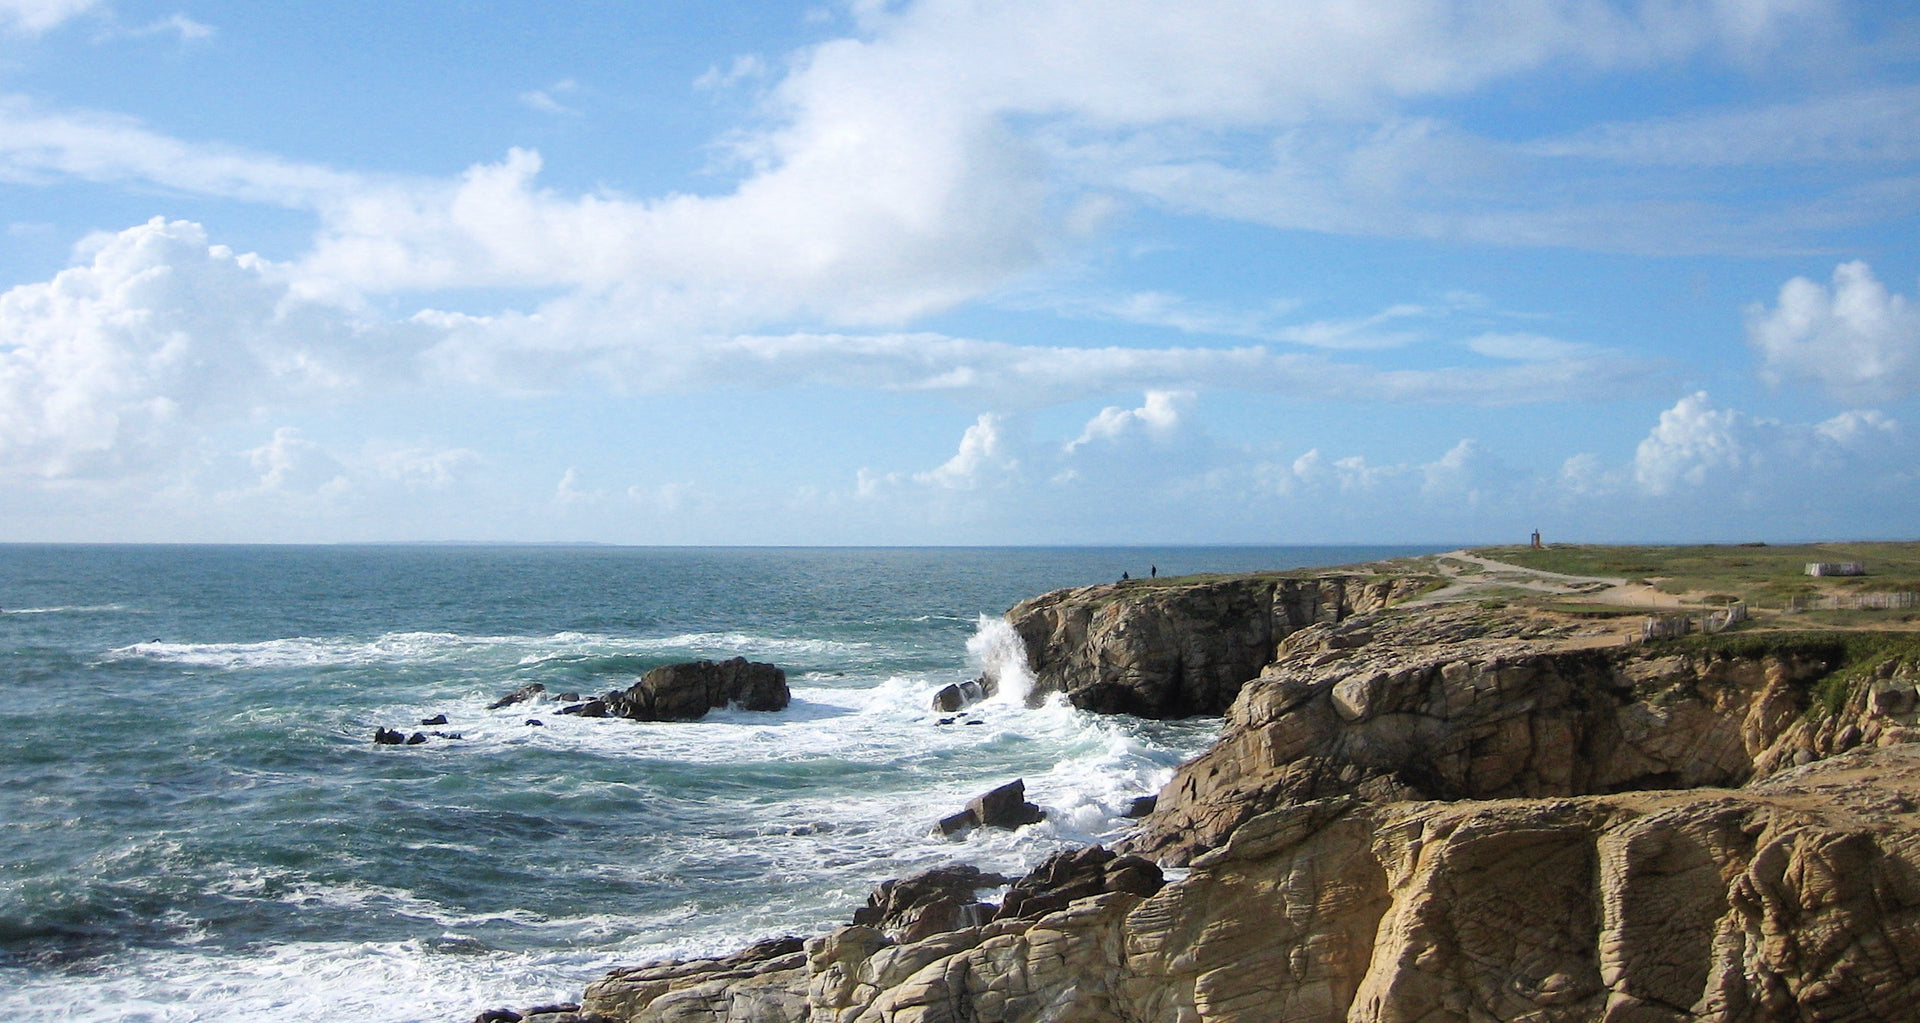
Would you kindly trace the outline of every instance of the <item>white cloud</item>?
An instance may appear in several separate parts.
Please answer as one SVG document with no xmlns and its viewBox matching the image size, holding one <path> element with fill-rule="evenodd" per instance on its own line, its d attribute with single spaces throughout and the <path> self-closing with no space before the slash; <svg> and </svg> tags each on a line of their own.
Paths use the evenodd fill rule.
<svg viewBox="0 0 1920 1023">
<path fill-rule="evenodd" d="M 1757 306 L 1748 311 L 1747 339 L 1763 358 L 1763 374 L 1773 381 L 1809 380 L 1844 401 L 1887 401 L 1920 391 L 1920 312 L 1906 296 L 1891 293 L 1875 277 L 1866 263 L 1857 261 L 1839 265 L 1834 272 L 1831 288 L 1797 276 L 1782 286 L 1774 309 Z"/>
<path fill-rule="evenodd" d="M 1003 478 L 1017 471 L 1020 463 L 1008 454 L 1002 435 L 1003 420 L 1000 416 L 984 412 L 965 432 L 954 456 L 945 463 L 931 471 L 915 474 L 913 479 L 917 482 L 951 490 L 972 490 L 995 478 Z"/>
<path fill-rule="evenodd" d="M 215 144 L 185 141 L 151 130 L 130 117 L 86 112 L 48 112 L 21 96 L 0 97 L 0 181 L 31 183 L 67 176 L 103 183 L 148 183 L 191 192 L 299 208 L 322 208 L 381 187 L 361 176 Z"/>
<path fill-rule="evenodd" d="M 765 61 L 757 55 L 737 55 L 725 71 L 715 64 L 693 81 L 694 88 L 704 91 L 723 89 L 733 86 L 744 80 L 760 78 L 766 75 L 768 70 Z"/>
<path fill-rule="evenodd" d="M 574 93 L 580 90 L 579 83 L 570 77 L 556 82 L 543 89 L 530 90 L 521 94 L 519 98 L 522 104 L 539 112 L 565 116 L 579 116 L 581 111 L 560 101 L 557 97 Z"/>
<path fill-rule="evenodd" d="M 0 474 L 51 478 L 101 478 L 163 471 L 213 424 L 277 403 L 338 397 L 367 377 L 394 381 L 397 352 L 379 350 L 403 340 L 394 330 L 363 327 L 332 310 L 295 301 L 271 264 L 209 243 L 197 224 L 159 220 L 99 239 L 88 263 L 65 270 L 46 283 L 18 286 L 0 295 Z"/>
<path fill-rule="evenodd" d="M 0 28 L 5 28 L 21 34 L 36 35 L 47 31 L 78 15 L 100 7 L 99 0 L 0 0 Z"/>
<path fill-rule="evenodd" d="M 1628 165 L 1691 167 L 1757 166 L 1908 161 L 1920 157 L 1920 139 L 1910 126 L 1920 121 L 1920 87 L 1863 89 L 1753 109 L 1714 110 L 1651 120 L 1602 124 L 1564 137 L 1541 140 L 1523 145 L 1522 152 L 1547 158 L 1600 159 Z"/>
<path fill-rule="evenodd" d="M 1130 409 L 1113 406 L 1106 407 L 1089 421 L 1079 437 L 1066 445 L 1065 451 L 1070 454 L 1079 448 L 1097 441 L 1115 441 L 1134 433 L 1143 433 L 1150 438 L 1165 439 L 1179 426 L 1182 406 L 1192 403 L 1194 396 L 1191 392 L 1148 391 L 1141 407 Z"/>
<path fill-rule="evenodd" d="M 1487 333 L 1471 339 L 1465 345 L 1473 352 L 1492 358 L 1531 362 L 1544 362 L 1583 359 L 1597 354 L 1591 346 L 1530 333 Z"/>
<path fill-rule="evenodd" d="M 276 429 L 268 444 L 243 452 L 259 476 L 259 485 L 263 490 L 308 493 L 341 493 L 351 488 L 344 467 L 319 445 L 305 439 L 297 429 L 288 426 Z"/>
<path fill-rule="evenodd" d="M 367 459 L 373 471 L 383 478 L 401 483 L 409 490 L 423 489 L 436 490 L 446 489 L 455 483 L 461 475 L 484 461 L 479 453 L 467 448 L 438 448 L 427 446 L 405 446 L 401 447 L 381 447 L 367 453 Z"/>
<path fill-rule="evenodd" d="M 1701 486 L 1716 469 L 1736 473 L 1754 467 L 1761 455 L 1752 439 L 1755 424 L 1740 411 L 1717 409 L 1704 391 L 1682 398 L 1674 407 L 1661 413 L 1657 425 L 1637 448 L 1634 460 L 1634 477 L 1643 489 L 1657 496 L 1671 492 L 1682 483 Z"/>
<path fill-rule="evenodd" d="M 1171 6 L 1139 0 L 1090 8 L 1071 0 L 924 2 L 861 12 L 861 34 L 804 50 L 765 97 L 764 129 L 734 136 L 739 183 L 713 195 L 565 194 L 539 185 L 540 155 L 518 149 L 449 181 L 379 179 L 171 138 L 122 117 L 41 111 L 18 99 L 0 105 L 0 177 L 29 181 L 64 175 L 105 182 L 139 182 L 316 210 L 322 219 L 314 250 L 299 262 L 300 294 L 341 296 L 480 287 L 560 289 L 567 299 L 540 312 L 603 349 L 646 351 L 651 337 L 733 332 L 804 319 L 831 325 L 896 324 L 1001 289 L 1043 263 L 1092 224 L 1083 214 L 1128 193 L 1188 209 L 1317 230 L 1466 235 L 1524 242 L 1613 244 L 1619 205 L 1487 214 L 1478 199 L 1515 195 L 1510 182 L 1481 168 L 1513 162 L 1510 146 L 1471 138 L 1436 118 L 1406 116 L 1407 104 L 1445 101 L 1508 79 L 1567 67 L 1638 69 L 1709 53 L 1738 58 L 1766 52 L 1788 34 L 1803 44 L 1828 5 L 1814 1 L 1663 3 L 1627 8 L 1597 0 L 1517 7 L 1502 0 L 1379 0 L 1362 19 L 1342 0 L 1277 4 L 1232 0 Z M 1408 314 L 1391 309 L 1377 317 L 1282 327 L 1245 337 L 1331 349 L 1395 346 L 1413 335 L 1386 325 Z M 561 113 L 577 83 L 566 79 L 520 97 L 533 108 Z M 764 61 L 746 56 L 701 78 L 708 87 L 766 72 Z M 1688 222 L 1684 237 L 1731 244 L 1733 235 Z M 1243 139 L 1266 135 L 1270 156 L 1246 161 Z M 1634 221 L 1673 224 L 1672 208 L 1646 209 Z M 1173 308 L 1166 322 L 1220 330 Z"/>
<path fill-rule="evenodd" d="M 1849 410 L 1819 424 L 1786 423 L 1715 406 L 1705 392 L 1695 392 L 1662 413 L 1649 435 L 1638 446 L 1631 467 L 1633 480 L 1643 493 L 1659 497 L 1685 492 L 1719 495 L 1730 501 L 1769 502 L 1783 495 L 1828 493 L 1828 484 L 1844 482 L 1850 472 L 1858 486 L 1878 467 L 1901 462 L 1896 446 L 1903 440 L 1897 422 L 1875 410 Z"/>
</svg>

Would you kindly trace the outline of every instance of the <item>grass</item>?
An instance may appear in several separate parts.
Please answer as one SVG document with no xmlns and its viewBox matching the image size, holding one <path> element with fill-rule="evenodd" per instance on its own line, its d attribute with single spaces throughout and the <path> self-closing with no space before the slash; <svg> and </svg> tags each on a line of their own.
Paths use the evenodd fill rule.
<svg viewBox="0 0 1920 1023">
<path fill-rule="evenodd" d="M 1863 542 L 1756 546 L 1728 545 L 1657 546 L 1557 545 L 1538 550 L 1523 546 L 1478 548 L 1475 554 L 1531 569 L 1573 575 L 1644 579 L 1671 594 L 1710 594 L 1718 604 L 1733 596 L 1759 607 L 1781 608 L 1793 596 L 1832 593 L 1920 590 L 1920 542 Z M 1815 578 L 1803 575 L 1807 562 L 1865 562 L 1868 576 Z"/>
</svg>

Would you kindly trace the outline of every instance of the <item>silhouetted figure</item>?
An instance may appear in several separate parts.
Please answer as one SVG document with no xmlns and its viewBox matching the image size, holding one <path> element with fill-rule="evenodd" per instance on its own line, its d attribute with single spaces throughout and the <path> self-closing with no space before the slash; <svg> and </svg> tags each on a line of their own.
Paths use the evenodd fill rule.
<svg viewBox="0 0 1920 1023">
<path fill-rule="evenodd" d="M 1151 565 L 1150 568 L 1150 578 L 1157 578 L 1157 565 Z"/>
<path fill-rule="evenodd" d="M 1124 583 L 1130 580 L 1130 574 L 1124 570 L 1120 581 Z"/>
</svg>

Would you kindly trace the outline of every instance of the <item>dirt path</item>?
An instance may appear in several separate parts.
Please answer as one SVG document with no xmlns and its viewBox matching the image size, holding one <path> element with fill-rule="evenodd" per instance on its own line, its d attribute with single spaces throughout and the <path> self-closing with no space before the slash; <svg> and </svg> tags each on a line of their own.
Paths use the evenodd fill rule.
<svg viewBox="0 0 1920 1023">
<path fill-rule="evenodd" d="M 1435 603 L 1472 599 L 1494 591 L 1517 589 L 1597 603 L 1653 609 L 1679 607 L 1683 603 L 1679 596 L 1662 592 L 1652 586 L 1613 577 L 1579 576 L 1532 569 L 1476 555 L 1463 549 L 1437 555 L 1434 560 L 1435 569 L 1450 579 L 1447 586 L 1408 603 Z"/>
</svg>

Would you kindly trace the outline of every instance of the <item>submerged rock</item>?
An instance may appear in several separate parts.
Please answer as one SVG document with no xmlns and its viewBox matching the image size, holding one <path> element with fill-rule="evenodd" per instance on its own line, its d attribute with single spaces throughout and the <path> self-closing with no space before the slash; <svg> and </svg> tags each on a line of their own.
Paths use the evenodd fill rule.
<svg viewBox="0 0 1920 1023">
<path fill-rule="evenodd" d="M 546 688 L 543 683 L 537 683 L 528 684 L 502 697 L 487 706 L 487 710 L 497 710 L 527 701 L 546 692 Z"/>
</svg>

